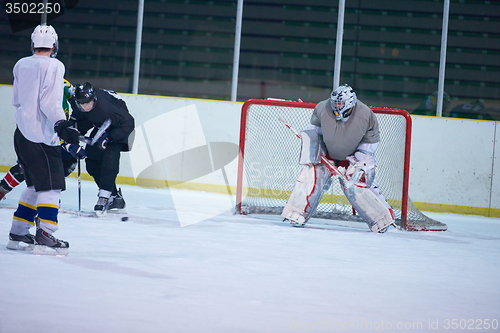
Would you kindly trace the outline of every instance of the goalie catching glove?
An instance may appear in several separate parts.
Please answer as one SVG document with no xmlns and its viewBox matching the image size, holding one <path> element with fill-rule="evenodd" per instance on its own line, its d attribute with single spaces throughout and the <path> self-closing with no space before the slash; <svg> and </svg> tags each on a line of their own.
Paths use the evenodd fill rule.
<svg viewBox="0 0 500 333">
<path fill-rule="evenodd" d="M 357 151 L 354 155 L 348 156 L 347 159 L 350 164 L 345 173 L 347 180 L 351 180 L 352 178 L 356 178 L 355 185 L 359 187 L 365 187 L 370 188 L 372 185 L 375 178 L 375 159 L 374 155 L 363 151 Z"/>
</svg>

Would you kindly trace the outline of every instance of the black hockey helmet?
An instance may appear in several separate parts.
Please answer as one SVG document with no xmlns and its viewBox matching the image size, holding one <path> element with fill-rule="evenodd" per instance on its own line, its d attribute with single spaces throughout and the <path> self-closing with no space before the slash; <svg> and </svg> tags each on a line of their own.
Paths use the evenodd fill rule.
<svg viewBox="0 0 500 333">
<path fill-rule="evenodd" d="M 91 101 L 93 101 L 97 99 L 95 94 L 95 90 L 94 89 L 90 83 L 86 82 L 87 83 L 78 84 L 75 89 L 75 93 L 74 97 L 76 102 L 79 104 L 85 104 Z"/>
</svg>

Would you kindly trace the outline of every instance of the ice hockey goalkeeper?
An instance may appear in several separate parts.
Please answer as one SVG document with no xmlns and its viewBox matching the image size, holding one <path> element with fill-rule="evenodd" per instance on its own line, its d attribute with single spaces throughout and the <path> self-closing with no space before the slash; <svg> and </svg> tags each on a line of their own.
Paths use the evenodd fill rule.
<svg viewBox="0 0 500 333">
<path fill-rule="evenodd" d="M 334 162 L 336 166 L 345 168 L 345 180 L 341 180 L 342 189 L 350 202 L 367 223 L 372 232 L 385 232 L 388 226 L 394 223 L 394 212 L 380 191 L 375 174 L 375 152 L 379 143 L 379 127 L 377 119 L 373 111 L 362 102 L 357 100 L 356 94 L 350 86 L 344 84 L 333 91 L 330 98 L 318 103 L 313 112 L 308 128 L 301 132 L 302 145 L 300 159 L 300 163 L 303 167 L 288 201 L 282 213 L 283 217 L 288 220 L 295 226 L 303 226 L 315 212 L 324 191 L 329 187 L 332 174 L 325 165 L 321 163 L 321 153 Z"/>
</svg>

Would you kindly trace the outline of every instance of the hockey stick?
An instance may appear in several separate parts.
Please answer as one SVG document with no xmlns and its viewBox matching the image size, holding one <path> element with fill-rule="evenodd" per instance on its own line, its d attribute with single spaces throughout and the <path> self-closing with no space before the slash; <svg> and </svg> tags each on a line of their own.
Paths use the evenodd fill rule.
<svg viewBox="0 0 500 333">
<path fill-rule="evenodd" d="M 80 141 L 84 142 L 91 145 L 94 145 L 110 126 L 111 124 L 111 119 L 107 118 L 109 119 L 105 120 L 101 126 L 96 133 L 93 139 L 91 141 L 90 139 L 83 136 L 80 136 Z M 77 216 L 80 216 L 81 212 L 81 163 L 79 157 L 78 160 L 78 209 Z"/>
<path fill-rule="evenodd" d="M 79 217 L 81 216 L 86 217 L 97 217 L 96 213 L 92 211 L 82 211 L 81 208 L 81 197 L 82 199 L 81 192 L 81 163 L 79 158 L 77 162 L 78 176 L 78 209 L 76 212 L 76 216 Z M 74 210 L 66 209 L 61 209 L 60 207 L 59 211 L 60 213 L 75 214 Z"/>
<path fill-rule="evenodd" d="M 335 165 L 332 161 L 328 160 L 322 152 L 321 157 L 321 163 L 327 167 L 334 177 L 338 178 L 342 181 L 346 188 L 352 187 L 356 182 L 359 178 L 359 169 L 357 166 L 351 179 L 347 180 L 345 176 Z M 288 128 L 294 133 L 297 138 L 301 139 L 300 133 L 296 130 L 281 116 L 279 116 L 279 120 Z"/>
<path fill-rule="evenodd" d="M 91 142 L 91 139 L 86 137 L 82 135 L 79 136 L 79 141 L 83 143 L 88 144 Z"/>
<path fill-rule="evenodd" d="M 77 162 L 78 166 L 78 209 L 77 216 L 79 217 L 81 213 L 81 163 L 79 158 Z"/>
<path fill-rule="evenodd" d="M 82 135 L 79 136 L 79 141 L 87 144 L 94 145 L 105 132 L 110 126 L 111 124 L 111 119 L 107 118 L 109 119 L 105 120 L 101 126 L 98 130 L 93 138 L 89 138 Z"/>
<path fill-rule="evenodd" d="M 111 124 L 111 119 L 107 118 L 109 119 L 105 120 L 95 135 L 90 143 L 90 145 L 94 145 L 104 133 L 110 126 Z"/>
</svg>

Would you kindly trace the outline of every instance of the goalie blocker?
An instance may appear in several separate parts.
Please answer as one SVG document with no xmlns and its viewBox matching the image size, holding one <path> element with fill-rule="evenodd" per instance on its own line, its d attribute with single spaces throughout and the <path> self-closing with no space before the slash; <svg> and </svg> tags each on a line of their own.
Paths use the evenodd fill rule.
<svg viewBox="0 0 500 333">
<path fill-rule="evenodd" d="M 314 213 L 320 201 L 324 191 L 328 189 L 331 183 L 332 173 L 323 161 L 318 165 L 318 153 L 321 149 L 320 145 L 322 141 L 315 130 L 301 131 L 302 146 L 300 164 L 304 164 L 290 197 L 282 212 L 282 216 L 287 219 L 295 226 L 303 226 Z M 388 226 L 395 223 L 394 214 L 391 208 L 387 206 L 386 202 L 375 183 L 368 189 L 364 170 L 358 170 L 357 159 L 353 156 L 350 160 L 351 165 L 343 175 L 335 175 L 338 177 L 345 195 L 353 207 L 365 221 L 372 232 L 385 232 Z"/>
</svg>

